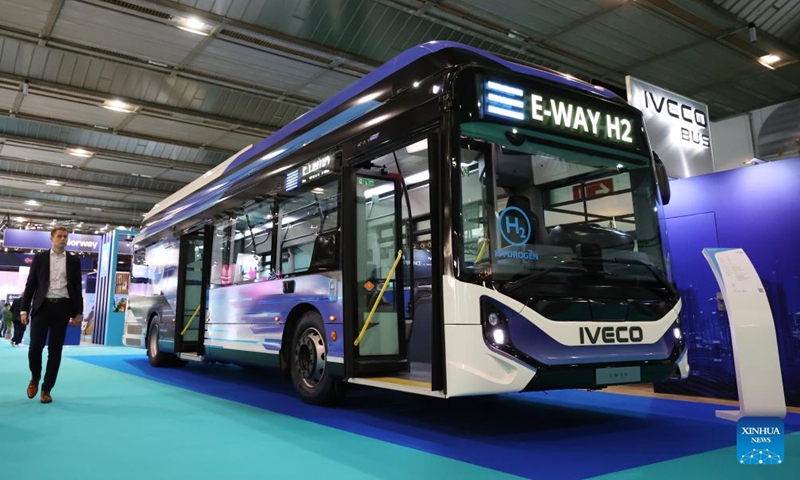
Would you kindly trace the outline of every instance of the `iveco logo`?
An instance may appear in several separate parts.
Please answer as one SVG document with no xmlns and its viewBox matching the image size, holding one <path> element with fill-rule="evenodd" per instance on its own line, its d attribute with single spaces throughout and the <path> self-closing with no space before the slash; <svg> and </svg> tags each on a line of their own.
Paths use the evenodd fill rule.
<svg viewBox="0 0 800 480">
<path fill-rule="evenodd" d="M 643 331 L 641 327 L 635 326 L 630 327 L 624 326 L 612 327 L 596 327 L 593 329 L 589 327 L 580 327 L 580 344 L 597 344 L 598 342 L 606 344 L 623 343 L 641 343 L 643 340 Z"/>
</svg>

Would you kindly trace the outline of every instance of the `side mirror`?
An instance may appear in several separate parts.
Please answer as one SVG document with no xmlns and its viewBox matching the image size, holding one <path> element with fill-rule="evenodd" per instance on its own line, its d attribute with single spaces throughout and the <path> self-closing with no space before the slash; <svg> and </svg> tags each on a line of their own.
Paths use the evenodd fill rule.
<svg viewBox="0 0 800 480">
<path fill-rule="evenodd" d="M 671 192 L 668 175 L 665 166 L 657 153 L 653 152 L 654 166 L 657 184 L 663 205 L 667 205 L 669 203 L 671 196 Z"/>
</svg>

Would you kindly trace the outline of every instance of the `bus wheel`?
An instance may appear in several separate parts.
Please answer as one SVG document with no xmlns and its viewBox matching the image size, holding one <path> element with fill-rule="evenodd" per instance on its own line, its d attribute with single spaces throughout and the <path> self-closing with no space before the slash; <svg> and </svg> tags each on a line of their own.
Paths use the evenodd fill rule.
<svg viewBox="0 0 800 480">
<path fill-rule="evenodd" d="M 157 323 L 157 318 L 154 319 L 148 335 L 147 344 L 147 354 L 150 364 L 155 367 L 162 367 L 169 366 L 174 364 L 174 356 L 160 350 L 158 343 L 159 335 L 159 329 Z"/>
<path fill-rule="evenodd" d="M 318 405 L 330 403 L 337 398 L 337 381 L 331 377 L 326 367 L 327 361 L 327 349 L 324 324 L 318 312 L 312 311 L 304 314 L 300 319 L 294 334 L 291 353 L 290 368 L 292 381 L 296 390 L 305 402 Z"/>
</svg>

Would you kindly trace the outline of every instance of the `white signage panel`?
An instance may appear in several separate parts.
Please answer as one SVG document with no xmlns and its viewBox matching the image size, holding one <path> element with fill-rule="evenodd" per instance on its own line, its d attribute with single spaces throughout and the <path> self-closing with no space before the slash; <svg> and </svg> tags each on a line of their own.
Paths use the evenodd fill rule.
<svg viewBox="0 0 800 480">
<path fill-rule="evenodd" d="M 627 75 L 626 80 L 628 99 L 630 104 L 642 111 L 647 132 L 653 149 L 663 161 L 670 177 L 683 178 L 714 172 L 708 111 L 707 105 Z"/>
</svg>

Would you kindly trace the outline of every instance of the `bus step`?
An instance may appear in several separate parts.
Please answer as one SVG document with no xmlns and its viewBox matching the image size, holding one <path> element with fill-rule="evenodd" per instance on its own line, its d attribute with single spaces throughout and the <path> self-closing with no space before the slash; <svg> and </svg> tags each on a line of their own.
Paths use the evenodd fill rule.
<svg viewBox="0 0 800 480">
<path fill-rule="evenodd" d="M 180 353 L 180 359 L 182 360 L 196 362 L 202 362 L 204 361 L 204 357 L 195 353 Z"/>
</svg>

